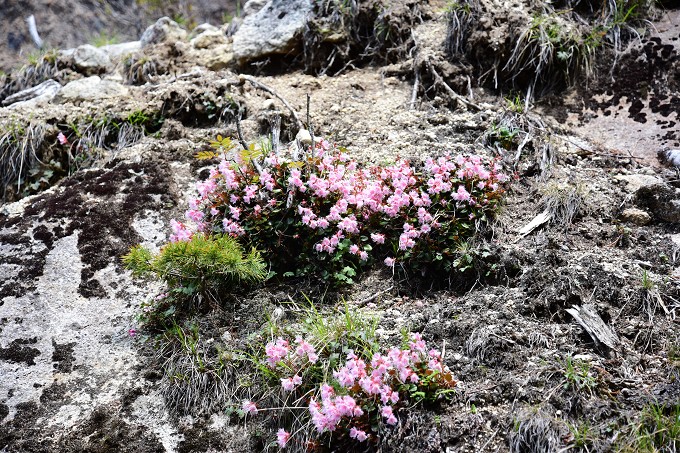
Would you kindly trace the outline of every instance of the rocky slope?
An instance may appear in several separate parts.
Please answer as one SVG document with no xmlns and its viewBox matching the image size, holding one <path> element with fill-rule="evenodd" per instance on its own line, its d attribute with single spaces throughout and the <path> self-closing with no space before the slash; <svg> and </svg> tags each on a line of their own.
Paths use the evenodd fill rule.
<svg viewBox="0 0 680 453">
<path fill-rule="evenodd" d="M 84 451 L 156 452 L 260 451 L 271 447 L 268 421 L 245 423 L 219 409 L 206 414 L 179 413 L 163 398 L 164 372 L 135 317 L 142 303 L 162 289 L 156 283 L 133 281 L 119 260 L 137 242 L 158 248 L 167 240 L 169 219 L 181 217 L 195 180 L 206 177 L 206 166 L 192 157 L 218 135 L 237 136 L 236 118 L 250 141 L 268 133 L 279 118 L 283 143 L 293 141 L 306 117 L 308 94 L 313 132 L 346 147 L 353 156 L 373 163 L 459 152 L 475 152 L 502 157 L 507 170 L 516 174 L 503 208 L 490 231 L 477 243 L 480 273 L 470 280 L 455 279 L 450 291 L 418 292 L 377 271 L 357 284 L 344 296 L 351 308 L 378 319 L 378 335 L 387 343 L 398 341 L 401 327 L 422 333 L 428 342 L 444 345 L 445 361 L 461 382 L 454 399 L 438 408 L 409 410 L 379 448 L 383 451 L 558 451 L 567 448 L 589 451 L 641 451 L 631 438 L 650 404 L 672 407 L 680 401 L 678 254 L 680 247 L 680 198 L 676 171 L 657 160 L 657 151 L 678 148 L 678 50 L 677 9 L 658 14 L 656 31 L 632 42 L 610 75 L 611 61 L 603 56 L 592 82 L 558 89 L 540 99 L 511 103 L 525 85 L 493 87 L 486 52 L 511 53 L 504 41 L 523 20 L 531 24 L 532 3 L 477 2 L 483 19 L 470 35 L 479 59 L 451 55 L 446 26 L 451 19 L 444 2 L 399 1 L 380 11 L 362 12 L 336 34 L 325 30 L 337 11 L 322 11 L 310 1 L 270 1 L 260 10 L 252 3 L 238 32 L 235 24 L 186 31 L 170 20 L 160 20 L 141 35 L 140 41 L 101 49 L 86 47 L 56 53 L 36 65 L 32 73 L 12 72 L 0 93 L 0 149 L 5 201 L 0 213 L 0 452 Z M 240 298 L 230 310 L 204 315 L 206 343 L 245 342 L 276 309 L 291 317 L 288 299 L 302 297 L 294 285 L 267 286 Z M 366 31 L 378 22 L 391 31 L 388 35 Z M 661 451 L 675 451 L 680 441 L 676 436 Z M 23 92 L 49 79 L 55 81 L 38 91 Z M 551 217 L 524 229 L 544 211 Z M 335 300 L 317 303 L 333 313 Z"/>
</svg>

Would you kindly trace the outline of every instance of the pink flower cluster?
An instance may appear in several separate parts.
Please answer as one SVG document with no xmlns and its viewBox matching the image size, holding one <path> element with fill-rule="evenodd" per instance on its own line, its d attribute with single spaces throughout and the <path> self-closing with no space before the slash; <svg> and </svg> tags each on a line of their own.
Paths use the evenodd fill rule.
<svg viewBox="0 0 680 453">
<path fill-rule="evenodd" d="M 279 219 L 292 216 L 296 235 L 290 237 L 304 237 L 305 253 L 330 254 L 345 250 L 360 265 L 370 262 L 372 254 L 390 266 L 433 235 L 440 234 L 448 240 L 447 232 L 441 226 L 459 220 L 463 211 L 465 220 L 477 218 L 500 193 L 500 185 L 508 179 L 495 162 L 484 164 L 481 157 L 476 155 L 428 159 L 420 171 L 404 159 L 390 166 L 365 168 L 325 142 L 318 145 L 306 162 L 288 162 L 280 156 L 271 155 L 264 159 L 266 168 L 257 171 L 251 163 L 230 163 L 223 159 L 211 172 L 209 179 L 197 184 L 198 197 L 190 200 L 185 223 L 172 220 L 172 241 L 188 240 L 195 231 L 209 232 L 219 230 L 234 236 L 243 236 L 249 231 L 248 240 L 264 251 L 272 244 L 259 244 L 257 236 L 260 228 L 275 228 Z M 396 256 L 385 256 L 391 250 L 397 250 Z"/>
<path fill-rule="evenodd" d="M 279 362 L 284 361 L 295 363 L 302 359 L 306 358 L 310 363 L 314 363 L 318 360 L 318 356 L 313 345 L 305 340 L 301 336 L 297 336 L 295 340 L 296 347 L 293 354 L 288 341 L 278 337 L 275 342 L 270 342 L 266 344 L 265 349 L 267 364 L 272 368 L 276 367 Z"/>
<path fill-rule="evenodd" d="M 341 388 L 345 389 L 346 395 L 336 396 L 332 386 L 324 383 L 320 389 L 320 403 L 315 399 L 310 400 L 309 409 L 314 424 L 318 432 L 333 431 L 340 425 L 350 428 L 350 437 L 361 441 L 368 437 L 365 432 L 352 425 L 351 420 L 362 417 L 365 412 L 361 404 L 372 402 L 367 407 L 379 406 L 381 416 L 388 425 L 396 425 L 398 421 L 394 412 L 394 407 L 400 400 L 399 391 L 405 383 L 418 384 L 421 375 L 428 375 L 431 382 L 435 378 L 431 375 L 438 373 L 451 373 L 441 361 L 441 354 L 435 350 L 427 351 L 427 346 L 420 334 L 412 334 L 412 340 L 409 344 L 409 349 L 391 348 L 386 355 L 375 353 L 369 364 L 350 351 L 344 366 L 334 372 L 333 376 Z"/>
<path fill-rule="evenodd" d="M 443 388 L 453 388 L 455 384 L 450 370 L 443 364 L 440 351 L 429 348 L 419 333 L 412 333 L 407 349 L 394 348 L 374 354 L 369 363 L 349 350 L 344 365 L 333 372 L 334 386 L 323 381 L 318 388 L 317 394 L 309 400 L 308 409 L 311 421 L 318 434 L 341 430 L 357 441 L 364 442 L 371 437 L 367 429 L 376 418 L 380 418 L 387 425 L 398 425 L 397 410 L 403 400 L 407 399 L 413 385 L 424 391 Z M 309 342 L 298 336 L 293 346 L 286 340 L 280 337 L 266 344 L 265 351 L 267 364 L 270 368 L 284 372 L 297 371 L 293 376 L 281 378 L 281 384 L 284 391 L 291 392 L 303 383 L 304 370 L 315 364 L 319 359 L 317 352 Z M 277 433 L 277 444 L 284 449 L 293 435 L 282 428 Z M 241 407 L 245 414 L 255 414 L 259 411 L 253 402 L 246 400 Z M 426 382 L 425 387 L 418 387 L 421 381 Z M 306 374 L 311 379 L 318 374 Z"/>
</svg>

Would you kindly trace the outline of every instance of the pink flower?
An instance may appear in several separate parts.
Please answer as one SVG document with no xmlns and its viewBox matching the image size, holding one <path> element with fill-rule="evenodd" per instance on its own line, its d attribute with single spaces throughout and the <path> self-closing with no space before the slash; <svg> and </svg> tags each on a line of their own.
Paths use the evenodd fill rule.
<svg viewBox="0 0 680 453">
<path fill-rule="evenodd" d="M 247 414 L 253 415 L 257 413 L 258 411 L 257 407 L 256 406 L 253 402 L 248 400 L 244 400 L 242 406 L 242 410 Z"/>
<path fill-rule="evenodd" d="M 365 441 L 367 438 L 365 431 L 357 429 L 354 427 L 352 427 L 349 434 L 350 438 L 353 438 L 361 442 Z"/>
<path fill-rule="evenodd" d="M 285 448 L 287 444 L 289 441 L 291 434 L 283 429 L 284 428 L 282 428 L 277 431 L 277 443 L 280 448 Z"/>
<path fill-rule="evenodd" d="M 130 337 L 134 337 L 136 334 L 136 330 L 133 328 L 132 328 L 128 330 L 128 333 Z"/>
<path fill-rule="evenodd" d="M 385 238 L 384 234 L 376 233 L 372 233 L 371 236 L 372 241 L 376 243 L 377 244 L 383 244 L 385 240 Z"/>
<path fill-rule="evenodd" d="M 318 360 L 318 356 L 316 352 L 314 347 L 308 342 L 302 339 L 299 335 L 296 339 L 296 342 L 298 345 L 295 352 L 298 357 L 302 358 L 306 355 L 310 363 L 314 363 Z"/>
<path fill-rule="evenodd" d="M 69 143 L 67 137 L 61 132 L 60 131 L 57 137 L 58 142 L 62 145 L 68 145 Z"/>
<path fill-rule="evenodd" d="M 267 358 L 267 362 L 269 366 L 273 368 L 288 355 L 289 349 L 289 343 L 285 340 L 279 337 L 275 343 L 269 342 L 265 347 L 265 351 Z"/>
<path fill-rule="evenodd" d="M 389 267 L 394 267 L 396 261 L 394 258 L 388 257 L 384 259 L 384 264 Z"/>
<path fill-rule="evenodd" d="M 169 222 L 174 233 L 170 237 L 170 242 L 186 241 L 190 240 L 193 234 L 192 232 L 188 230 L 184 224 L 173 219 Z"/>
<path fill-rule="evenodd" d="M 394 414 L 393 415 L 393 410 L 391 406 L 383 406 L 381 411 L 381 415 L 385 418 L 387 423 L 391 425 L 395 425 L 397 422 L 397 420 Z"/>
<path fill-rule="evenodd" d="M 196 210 L 187 210 L 185 214 L 186 218 L 196 223 L 197 223 L 201 222 L 204 217 L 204 213 L 200 211 Z"/>
<path fill-rule="evenodd" d="M 302 383 L 302 377 L 296 374 L 294 377 L 290 378 L 282 378 L 281 380 L 282 386 L 284 390 L 289 392 L 293 390 Z"/>
<path fill-rule="evenodd" d="M 350 253 L 354 254 L 358 254 L 359 253 L 359 249 L 358 245 L 354 244 L 352 245 L 351 245 L 349 249 Z"/>
<path fill-rule="evenodd" d="M 462 186 L 459 186 L 456 193 L 451 196 L 456 200 L 461 201 L 469 201 L 470 199 L 470 195 L 465 188 L 461 185 Z"/>
</svg>

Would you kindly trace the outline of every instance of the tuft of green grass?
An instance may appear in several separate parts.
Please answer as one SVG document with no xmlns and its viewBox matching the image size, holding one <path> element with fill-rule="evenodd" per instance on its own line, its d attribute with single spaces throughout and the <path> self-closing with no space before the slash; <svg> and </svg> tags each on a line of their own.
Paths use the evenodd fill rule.
<svg viewBox="0 0 680 453">
<path fill-rule="evenodd" d="M 644 407 L 639 415 L 639 421 L 634 424 L 625 444 L 618 449 L 621 453 L 676 453 L 680 447 L 680 403 L 668 405 L 653 403 Z"/>
<path fill-rule="evenodd" d="M 2 199 L 6 199 L 9 194 L 19 195 L 25 187 L 31 170 L 42 163 L 40 159 L 41 151 L 47 129 L 45 124 L 32 121 L 28 124 L 23 124 L 18 120 L 12 119 L 0 125 L 0 183 L 2 187 Z"/>
<path fill-rule="evenodd" d="M 587 361 L 579 359 L 575 359 L 571 356 L 567 356 L 562 364 L 563 370 L 563 387 L 567 390 L 571 390 L 577 393 L 584 393 L 592 397 L 597 386 L 597 381 L 595 376 L 591 371 L 591 364 Z"/>
<path fill-rule="evenodd" d="M 593 451 L 594 445 L 597 439 L 592 427 L 587 421 L 579 421 L 573 424 L 567 423 L 572 439 L 569 445 L 573 448 L 587 452 Z"/>
</svg>

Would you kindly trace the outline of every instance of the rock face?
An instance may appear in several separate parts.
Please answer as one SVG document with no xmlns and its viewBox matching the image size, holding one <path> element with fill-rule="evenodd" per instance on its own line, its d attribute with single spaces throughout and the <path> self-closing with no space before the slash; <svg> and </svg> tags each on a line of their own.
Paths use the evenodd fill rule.
<svg viewBox="0 0 680 453">
<path fill-rule="evenodd" d="M 107 169 L 89 171 L 80 178 L 39 196 L 10 205 L 0 217 L 0 337 L 0 400 L 6 412 L 1 415 L 0 444 L 8 452 L 60 451 L 96 451 L 103 435 L 114 451 L 146 451 L 172 451 L 179 440 L 170 426 L 160 398 L 151 394 L 145 396 L 143 404 L 135 405 L 135 394 L 149 383 L 140 378 L 135 370 L 139 363 L 134 337 L 129 332 L 135 308 L 145 296 L 118 268 L 116 256 L 126 249 L 126 244 L 146 239 L 164 240 L 163 221 L 155 214 L 165 202 L 172 201 L 168 167 L 146 161 L 142 164 L 118 163 Z M 20 433 L 20 427 L 38 421 L 42 429 L 30 437 Z M 28 284 L 25 277 L 30 274 L 40 276 Z M 126 404 L 120 397 L 126 394 L 131 398 Z M 87 180 L 88 190 L 79 185 Z"/>
<path fill-rule="evenodd" d="M 234 35 L 233 46 L 235 58 L 240 62 L 252 60 L 275 54 L 284 54 L 292 50 L 299 42 L 300 36 L 313 9 L 313 4 L 311 0 L 270 0 L 256 13 L 247 17 Z"/>
</svg>

